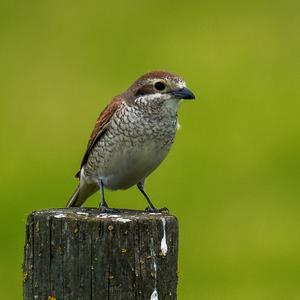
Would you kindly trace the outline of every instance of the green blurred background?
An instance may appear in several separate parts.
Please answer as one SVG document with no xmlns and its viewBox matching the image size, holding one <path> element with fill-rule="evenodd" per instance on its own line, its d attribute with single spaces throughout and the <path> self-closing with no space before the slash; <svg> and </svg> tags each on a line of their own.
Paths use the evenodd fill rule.
<svg viewBox="0 0 300 300">
<path fill-rule="evenodd" d="M 26 216 L 33 210 L 64 206 L 77 183 L 73 177 L 78 168 L 96 117 L 111 97 L 123 91 L 141 74 L 154 69 L 168 70 L 182 75 L 198 98 L 195 102 L 183 102 L 179 113 L 181 128 L 168 158 L 147 182 L 147 189 L 157 206 L 167 206 L 180 220 L 179 299 L 259 299 L 300 299 L 300 125 L 299 82 L 300 6 L 298 1 L 253 1 L 245 3 L 234 1 L 111 1 L 48 1 L 0 1 L 0 141 L 1 172 L 0 191 L 2 216 L 0 220 L 0 271 L 1 299 L 21 299 L 22 287 L 21 269 Z M 107 192 L 107 200 L 113 206 L 143 209 L 147 203 L 135 188 L 125 191 Z M 88 200 L 87 206 L 96 206 L 99 200 L 99 194 Z"/>
</svg>

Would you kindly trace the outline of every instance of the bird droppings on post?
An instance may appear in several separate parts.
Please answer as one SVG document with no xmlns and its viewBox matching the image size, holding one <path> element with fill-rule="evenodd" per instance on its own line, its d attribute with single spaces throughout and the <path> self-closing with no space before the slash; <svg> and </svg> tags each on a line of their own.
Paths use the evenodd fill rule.
<svg viewBox="0 0 300 300">
<path fill-rule="evenodd" d="M 131 222 L 131 220 L 129 219 L 124 218 L 120 217 L 116 219 L 118 221 L 124 223 Z"/>
<path fill-rule="evenodd" d="M 153 293 L 151 295 L 150 300 L 158 300 L 158 293 L 156 289 L 154 289 Z"/>
<path fill-rule="evenodd" d="M 166 222 L 165 218 L 162 218 L 163 230 L 163 237 L 161 241 L 161 252 L 163 256 L 166 256 L 168 249 L 167 243 L 166 240 Z"/>
<path fill-rule="evenodd" d="M 53 217 L 58 218 L 63 218 L 67 216 L 64 214 L 58 214 Z"/>
<path fill-rule="evenodd" d="M 66 298 L 71 299 L 107 299 L 107 294 L 114 299 L 167 299 L 176 300 L 177 272 L 177 266 L 178 226 L 176 218 L 172 215 L 159 213 L 151 214 L 140 211 L 121 210 L 116 214 L 100 214 L 98 209 L 76 208 L 68 209 L 54 209 L 33 212 L 28 218 L 27 225 L 23 271 L 24 300 L 41 299 L 48 299 L 49 294 L 58 300 Z M 167 245 L 167 255 L 162 258 L 160 254 L 164 248 L 164 238 Z"/>
<path fill-rule="evenodd" d="M 122 222 L 124 223 L 129 222 L 132 220 L 125 218 L 124 218 L 120 215 L 110 214 L 106 214 L 102 213 L 100 214 L 96 217 L 101 218 L 111 218 L 116 220 L 117 221 Z"/>
<path fill-rule="evenodd" d="M 79 215 L 83 215 L 87 216 L 90 215 L 86 212 L 75 212 Z"/>
<path fill-rule="evenodd" d="M 154 272 L 151 272 L 150 274 L 154 279 L 155 284 L 154 286 L 154 290 L 151 296 L 150 300 L 158 299 L 157 286 L 157 269 L 156 258 L 156 254 L 154 250 L 154 241 L 152 237 L 150 240 L 150 250 L 151 256 L 153 260 L 153 266 Z"/>
</svg>

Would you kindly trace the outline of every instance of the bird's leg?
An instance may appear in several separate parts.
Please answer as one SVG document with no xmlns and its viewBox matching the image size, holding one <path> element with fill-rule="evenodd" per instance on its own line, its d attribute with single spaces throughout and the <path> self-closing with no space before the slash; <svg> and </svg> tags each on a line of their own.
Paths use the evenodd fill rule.
<svg viewBox="0 0 300 300">
<path fill-rule="evenodd" d="M 99 185 L 101 196 L 101 203 L 99 208 L 100 210 L 100 212 L 105 213 L 112 213 L 119 212 L 115 209 L 111 208 L 109 208 L 107 202 L 105 201 L 104 190 L 104 186 L 102 181 L 101 179 Z"/>
<path fill-rule="evenodd" d="M 148 196 L 144 190 L 144 180 L 140 181 L 137 185 L 138 189 L 139 189 L 146 199 L 149 205 L 150 206 L 146 208 L 146 211 L 153 212 L 159 212 L 160 210 L 156 208 L 155 207 Z"/>
</svg>

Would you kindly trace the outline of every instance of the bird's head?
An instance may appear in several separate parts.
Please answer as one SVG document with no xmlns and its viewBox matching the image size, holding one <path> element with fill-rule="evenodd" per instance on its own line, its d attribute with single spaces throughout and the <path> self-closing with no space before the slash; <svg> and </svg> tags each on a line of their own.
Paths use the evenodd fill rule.
<svg viewBox="0 0 300 300">
<path fill-rule="evenodd" d="M 178 102 L 182 99 L 194 99 L 195 97 L 193 93 L 187 88 L 184 80 L 180 77 L 176 75 L 167 72 L 159 71 L 154 71 L 145 74 L 135 81 L 128 91 L 131 95 L 131 99 L 138 102 L 146 105 L 150 104 L 159 103 L 161 104 L 172 105 L 172 103 L 178 105 Z"/>
</svg>

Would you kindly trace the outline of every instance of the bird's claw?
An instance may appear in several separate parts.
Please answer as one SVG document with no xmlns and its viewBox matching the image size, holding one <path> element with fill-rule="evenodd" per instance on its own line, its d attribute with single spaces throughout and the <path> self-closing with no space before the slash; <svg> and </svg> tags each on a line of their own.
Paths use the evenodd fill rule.
<svg viewBox="0 0 300 300">
<path fill-rule="evenodd" d="M 101 206 L 99 209 L 101 213 L 119 213 L 119 210 L 118 209 L 110 208 L 105 206 Z"/>
<path fill-rule="evenodd" d="M 169 214 L 169 209 L 165 207 L 158 209 L 154 207 L 146 207 L 145 210 L 145 212 L 154 213 L 164 213 Z"/>
</svg>

